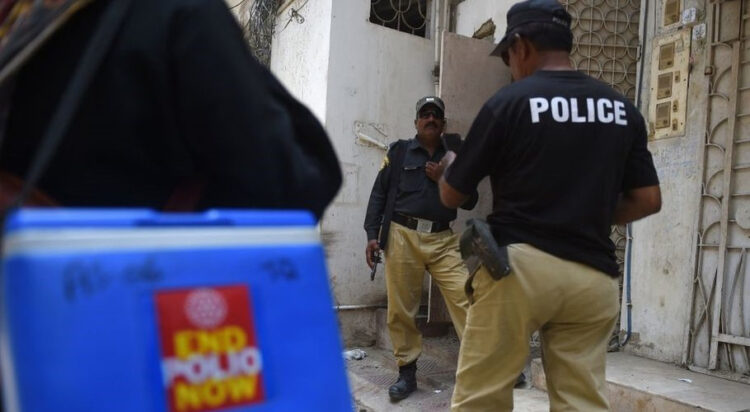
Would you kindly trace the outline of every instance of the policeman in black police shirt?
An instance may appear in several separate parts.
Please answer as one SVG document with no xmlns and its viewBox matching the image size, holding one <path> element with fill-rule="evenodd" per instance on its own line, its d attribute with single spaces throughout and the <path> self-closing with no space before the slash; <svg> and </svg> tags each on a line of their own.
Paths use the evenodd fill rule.
<svg viewBox="0 0 750 412">
<path fill-rule="evenodd" d="M 385 251 L 385 271 L 388 302 L 387 323 L 399 371 L 398 381 L 389 388 L 389 395 L 394 402 L 408 397 L 416 388 L 416 362 L 422 350 L 421 334 L 414 321 L 420 304 L 425 269 L 429 272 L 443 294 L 452 321 L 460 338 L 463 331 L 468 303 L 464 288 L 468 274 L 458 249 L 458 236 L 452 232 L 449 225 L 456 217 L 456 211 L 441 205 L 437 183 L 442 173 L 439 163 L 446 152 L 443 136 L 445 105 L 439 97 L 429 96 L 417 101 L 415 125 L 417 132 L 416 138 L 395 142 L 390 148 L 374 184 L 369 201 L 364 225 L 368 238 L 366 253 L 368 265 L 372 268 L 372 253 L 383 247 Z M 471 190 L 472 196 L 461 204 L 461 208 L 472 209 L 478 201 L 477 191 Z M 392 188 L 395 202 L 391 205 L 392 219 L 388 219 L 388 194 Z M 398 184 L 392 184 L 393 172 L 398 172 Z"/>
<path fill-rule="evenodd" d="M 458 207 L 484 176 L 490 175 L 495 205 L 487 220 L 499 245 L 508 245 L 512 274 L 496 281 L 482 268 L 473 280 L 475 302 L 470 306 L 461 349 L 452 406 L 453 411 L 512 410 L 512 387 L 528 355 L 528 339 L 535 330 L 540 330 L 551 410 L 608 411 L 605 377 L 606 346 L 618 313 L 618 269 L 609 235 L 611 224 L 624 224 L 660 211 L 661 201 L 659 182 L 648 147 L 644 119 L 628 100 L 604 84 L 572 69 L 569 58 L 572 42 L 569 13 L 555 0 L 529 0 L 515 4 L 507 14 L 508 30 L 493 54 L 503 56 L 516 82 L 499 91 L 482 107 L 459 154 L 448 153 L 443 162 L 447 169 L 440 183 L 441 199 L 448 207 Z"/>
</svg>

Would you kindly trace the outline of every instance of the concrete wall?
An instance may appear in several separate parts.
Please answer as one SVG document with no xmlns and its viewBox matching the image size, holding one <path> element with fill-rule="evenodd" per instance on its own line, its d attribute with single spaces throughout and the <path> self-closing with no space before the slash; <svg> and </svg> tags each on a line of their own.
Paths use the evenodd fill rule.
<svg viewBox="0 0 750 412">
<path fill-rule="evenodd" d="M 385 300 L 385 288 L 382 269 L 378 273 L 374 283 L 370 281 L 364 254 L 367 239 L 362 227 L 369 194 L 385 153 L 379 148 L 363 145 L 355 140 L 355 123 L 360 122 L 368 135 L 386 143 L 414 137 L 414 105 L 421 96 L 434 93 L 431 71 L 434 63 L 434 43 L 430 40 L 368 23 L 370 1 L 336 0 L 333 7 L 326 123 L 327 129 L 337 149 L 345 176 L 343 188 L 323 220 L 322 230 L 329 242 L 329 267 L 333 289 L 338 304 L 383 304 Z"/>
<path fill-rule="evenodd" d="M 705 126 L 705 113 L 706 86 L 703 72 L 704 46 L 694 44 L 692 52 L 694 68 L 689 78 L 688 119 L 685 136 L 661 140 L 649 144 L 662 184 L 664 207 L 660 214 L 635 223 L 633 227 L 632 272 L 632 311 L 633 337 L 626 350 L 642 356 L 670 362 L 680 362 L 684 348 L 686 327 L 689 321 L 691 283 L 694 270 L 695 244 L 702 164 L 700 154 Z M 505 15 L 514 1 L 480 0 L 467 0 L 456 6 L 456 32 L 470 37 L 487 19 L 492 18 L 496 26 L 495 42 L 499 41 L 505 30 Z M 661 19 L 662 1 L 651 1 L 648 12 L 648 40 L 643 53 L 645 59 L 642 99 L 642 113 L 647 114 L 650 83 L 651 41 L 655 33 L 657 19 Z M 685 0 L 683 8 L 696 7 L 704 11 L 706 7 L 694 0 Z M 626 313 L 623 309 L 622 328 L 626 328 Z"/>
<path fill-rule="evenodd" d="M 696 244 L 697 219 L 700 200 L 703 163 L 701 153 L 705 131 L 707 90 L 706 77 L 703 73 L 705 54 L 704 44 L 693 42 L 691 53 L 694 68 L 689 75 L 686 132 L 685 136 L 656 140 L 649 144 L 660 179 L 663 201 L 662 212 L 633 224 L 632 277 L 632 310 L 633 338 L 625 350 L 635 354 L 654 359 L 676 363 L 681 361 L 689 319 Z M 654 35 L 671 32 L 660 29 L 662 1 L 651 2 L 648 12 L 647 41 L 645 45 L 641 112 L 647 117 L 651 82 L 650 71 Z M 693 0 L 686 0 L 683 7 L 695 7 L 697 2 Z M 620 325 L 626 326 L 626 315 L 624 306 Z"/>
<path fill-rule="evenodd" d="M 281 13 L 273 48 L 272 69 L 293 94 L 306 103 L 325 124 L 337 150 L 345 176 L 344 187 L 322 221 L 321 228 L 328 247 L 330 277 L 337 305 L 377 305 L 386 302 L 382 269 L 372 283 L 364 259 L 365 236 L 362 225 L 371 187 L 385 151 L 356 142 L 355 124 L 360 123 L 367 134 L 386 143 L 413 136 L 414 103 L 418 97 L 435 92 L 431 72 L 434 62 L 434 42 L 368 23 L 369 2 L 362 0 L 317 0 L 309 2 L 301 12 L 305 18 L 303 25 L 292 21 L 283 31 L 289 12 Z M 691 279 L 694 269 L 696 219 L 700 200 L 701 148 L 705 119 L 704 113 L 706 84 L 702 72 L 704 54 L 702 46 L 693 44 L 694 69 L 690 76 L 687 135 L 650 143 L 662 184 L 664 207 L 660 214 L 635 224 L 632 254 L 633 337 L 626 350 L 644 356 L 674 363 L 681 359 L 690 307 Z M 495 42 L 499 40 L 505 29 L 505 14 L 512 3 L 493 0 L 467 0 L 456 7 L 456 31 L 470 37 L 490 16 L 496 24 Z M 374 338 L 374 316 L 372 311 L 346 311 L 339 314 L 347 342 L 362 343 Z M 646 45 L 642 112 L 647 113 L 651 42 Z M 650 2 L 648 40 L 654 36 L 655 9 L 661 10 L 661 2 Z M 627 325 L 624 313 L 621 325 Z"/>
<path fill-rule="evenodd" d="M 272 43 L 271 70 L 294 96 L 308 106 L 322 123 L 326 120 L 328 78 L 331 38 L 332 0 L 321 0 L 309 1 L 302 7 L 304 0 L 297 0 L 279 14 L 276 23 L 276 32 Z M 299 23 L 295 20 L 290 21 L 290 8 L 297 8 L 304 19 L 304 23 Z"/>
<path fill-rule="evenodd" d="M 382 268 L 374 281 L 370 281 L 364 254 L 366 236 L 362 226 L 371 188 L 386 151 L 356 141 L 354 124 L 361 123 L 364 133 L 385 143 L 414 137 L 414 105 L 418 98 L 435 92 L 431 73 L 434 62 L 434 43 L 430 40 L 375 25 L 368 22 L 370 2 L 366 0 L 310 0 L 300 12 L 306 20 L 301 25 L 294 20 L 284 29 L 289 17 L 289 9 L 281 12 L 277 21 L 277 33 L 273 42 L 271 69 L 294 95 L 311 108 L 324 124 L 339 156 L 344 174 L 344 184 L 338 196 L 321 221 L 321 231 L 327 250 L 330 279 L 336 305 L 385 305 L 386 295 Z M 338 313 L 346 344 L 357 345 L 373 343 L 375 338 L 375 310 L 343 310 Z M 290 7 L 299 7 L 305 1 L 296 1 Z"/>
</svg>

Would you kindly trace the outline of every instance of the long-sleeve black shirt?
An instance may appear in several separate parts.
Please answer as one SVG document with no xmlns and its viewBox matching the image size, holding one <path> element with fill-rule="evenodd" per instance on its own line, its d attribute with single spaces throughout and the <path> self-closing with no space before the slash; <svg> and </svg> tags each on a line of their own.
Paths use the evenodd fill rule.
<svg viewBox="0 0 750 412">
<path fill-rule="evenodd" d="M 439 146 L 431 157 L 427 150 L 421 146 L 418 140 L 414 138 L 409 141 L 396 195 L 394 212 L 413 217 L 439 222 L 449 222 L 456 219 L 457 213 L 455 209 L 446 208 L 440 201 L 438 184 L 429 178 L 425 172 L 425 164 L 429 161 L 438 163 L 447 152 L 443 146 Z M 382 221 L 389 187 L 389 177 L 392 166 L 388 159 L 379 172 L 374 183 L 368 205 L 364 226 L 367 233 L 368 240 L 377 239 Z M 471 197 L 461 208 L 471 210 L 476 204 L 478 200 L 478 195 L 475 190 Z M 387 156 L 391 155 L 390 149 Z"/>
<path fill-rule="evenodd" d="M 342 179 L 337 158 L 323 128 L 307 109 L 288 94 L 278 81 L 251 56 L 239 27 L 222 0 L 135 0 L 109 51 L 84 96 L 69 129 L 41 181 L 40 188 L 64 206 L 115 206 L 162 207 L 182 180 L 196 176 L 206 179 L 205 189 L 199 207 L 307 208 L 319 217 L 338 190 Z M 84 8 L 59 30 L 18 73 L 12 96 L 0 167 L 23 178 L 59 100 L 105 7 L 113 0 L 97 0 Z"/>
</svg>

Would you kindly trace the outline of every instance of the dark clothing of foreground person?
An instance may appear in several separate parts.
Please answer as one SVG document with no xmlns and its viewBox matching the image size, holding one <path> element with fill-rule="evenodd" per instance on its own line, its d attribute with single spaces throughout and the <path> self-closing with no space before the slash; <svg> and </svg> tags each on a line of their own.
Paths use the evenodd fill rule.
<svg viewBox="0 0 750 412">
<path fill-rule="evenodd" d="M 62 206 L 129 207 L 163 208 L 174 196 L 198 197 L 195 208 L 218 207 L 288 208 L 311 210 L 319 219 L 341 184 L 341 173 L 335 153 L 321 125 L 306 108 L 289 95 L 279 82 L 251 56 L 238 26 L 224 2 L 212 0 L 134 0 L 123 23 L 84 97 L 38 187 Z M 11 91 L 0 157 L 1 170 L 23 178 L 79 59 L 109 1 L 97 0 L 78 11 L 3 87 Z"/>
</svg>

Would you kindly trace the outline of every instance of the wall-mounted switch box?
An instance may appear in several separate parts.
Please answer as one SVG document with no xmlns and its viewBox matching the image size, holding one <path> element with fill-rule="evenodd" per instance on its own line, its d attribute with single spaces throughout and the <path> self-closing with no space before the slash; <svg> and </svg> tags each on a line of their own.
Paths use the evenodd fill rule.
<svg viewBox="0 0 750 412">
<path fill-rule="evenodd" d="M 685 28 L 675 32 L 654 39 L 654 47 L 651 64 L 649 118 L 652 139 L 658 139 L 684 135 L 685 130 L 690 49 L 691 29 Z"/>
<path fill-rule="evenodd" d="M 697 25 L 692 28 L 692 37 L 694 41 L 696 41 L 703 40 L 706 36 L 706 23 L 702 23 Z"/>
<path fill-rule="evenodd" d="M 663 3 L 663 14 L 662 25 L 664 27 L 679 23 L 681 22 L 681 18 L 682 8 L 681 0 L 665 0 Z"/>
</svg>

